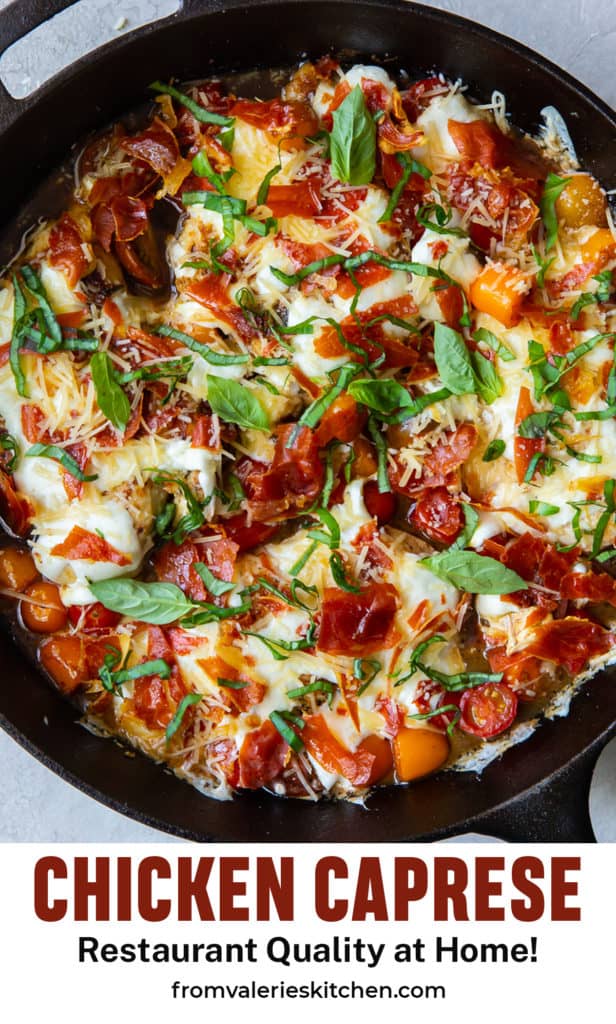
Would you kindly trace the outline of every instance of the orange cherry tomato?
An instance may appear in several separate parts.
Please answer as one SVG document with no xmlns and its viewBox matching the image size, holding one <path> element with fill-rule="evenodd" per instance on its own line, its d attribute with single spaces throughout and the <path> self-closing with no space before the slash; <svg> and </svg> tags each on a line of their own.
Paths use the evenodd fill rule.
<svg viewBox="0 0 616 1024">
<path fill-rule="evenodd" d="M 23 596 L 30 599 L 20 602 L 20 610 L 22 621 L 26 628 L 36 633 L 51 633 L 59 631 L 67 624 L 67 611 L 61 601 L 58 587 L 54 583 L 39 581 L 27 586 Z"/>
<path fill-rule="evenodd" d="M 16 547 L 6 547 L 0 551 L 0 585 L 18 592 L 23 592 L 39 575 L 32 556 L 28 550 Z"/>
</svg>

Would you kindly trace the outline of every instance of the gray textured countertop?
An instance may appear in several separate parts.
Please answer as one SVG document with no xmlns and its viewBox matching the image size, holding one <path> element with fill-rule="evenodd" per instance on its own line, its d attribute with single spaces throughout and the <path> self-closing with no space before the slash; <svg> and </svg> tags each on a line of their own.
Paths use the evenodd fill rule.
<svg viewBox="0 0 616 1024">
<path fill-rule="evenodd" d="M 608 102 L 616 106 L 615 50 L 616 46 L 616 4 L 611 0 L 550 0 L 519 0 L 514 4 L 493 0 L 443 0 L 429 5 L 455 12 L 482 23 L 523 42 L 542 53 L 581 80 Z M 0 776 L 4 780 L 0 818 L 0 841 L 133 841 L 162 840 L 168 837 L 131 821 L 88 798 L 57 778 L 27 754 L 5 734 L 0 731 Z M 33 47 L 13 63 L 6 81 L 18 90 L 30 87 L 62 58 L 69 60 L 90 48 L 104 26 L 108 34 L 128 31 L 143 22 L 174 9 L 174 0 L 82 0 L 78 6 L 86 11 L 74 23 L 70 38 Z M 8 0 L 0 0 L 1 9 Z"/>
</svg>

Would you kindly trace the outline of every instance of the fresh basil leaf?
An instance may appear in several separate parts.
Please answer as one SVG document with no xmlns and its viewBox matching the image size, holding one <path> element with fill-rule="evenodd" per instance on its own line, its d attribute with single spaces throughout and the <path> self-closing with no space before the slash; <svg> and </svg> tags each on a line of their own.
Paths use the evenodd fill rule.
<svg viewBox="0 0 616 1024">
<path fill-rule="evenodd" d="M 225 581 L 214 575 L 207 565 L 202 562 L 196 562 L 193 567 L 202 580 L 209 592 L 215 597 L 220 596 L 228 592 L 234 588 L 235 584 L 232 582 Z"/>
<path fill-rule="evenodd" d="M 28 265 L 24 265 L 21 270 L 22 277 L 29 291 L 38 301 L 45 326 L 45 330 L 55 349 L 60 347 L 63 341 L 62 330 L 49 301 L 46 291 L 37 273 Z"/>
<path fill-rule="evenodd" d="M 469 352 L 461 335 L 456 331 L 442 323 L 436 322 L 434 332 L 434 353 L 436 365 L 441 379 L 446 388 L 454 395 L 462 395 L 476 392 L 476 382 Z"/>
<path fill-rule="evenodd" d="M 432 573 L 458 589 L 477 594 L 506 594 L 521 590 L 527 589 L 528 585 L 519 575 L 496 560 L 487 556 L 483 556 L 471 551 L 445 551 L 421 560 L 420 564 L 429 569 Z"/>
<path fill-rule="evenodd" d="M 250 389 L 237 381 L 209 374 L 207 374 L 207 399 L 212 409 L 223 421 L 236 424 L 245 429 L 254 429 L 268 431 L 270 427 L 269 418 L 264 408 Z"/>
<path fill-rule="evenodd" d="M 368 420 L 368 431 L 374 443 L 377 450 L 378 467 L 377 470 L 377 480 L 379 493 L 387 493 L 391 492 L 391 485 L 389 478 L 387 463 L 387 444 L 386 439 L 374 417 L 371 413 Z"/>
<path fill-rule="evenodd" d="M 364 95 L 358 84 L 351 91 L 333 114 L 333 126 L 330 136 L 331 175 L 341 182 L 357 185 L 369 184 L 374 176 L 376 165 L 376 126 L 368 110 Z"/>
<path fill-rule="evenodd" d="M 476 391 L 486 404 L 491 404 L 504 393 L 504 384 L 495 367 L 493 362 L 485 357 L 478 349 L 470 354 L 475 377 Z"/>
<path fill-rule="evenodd" d="M 537 279 L 537 283 L 540 288 L 543 288 L 545 284 L 545 274 L 554 261 L 556 257 L 554 256 L 547 258 L 541 255 L 533 244 L 531 244 L 531 249 L 536 263 L 538 267 Z"/>
<path fill-rule="evenodd" d="M 398 382 L 392 379 L 382 379 L 363 378 L 353 380 L 348 387 L 348 393 L 358 402 L 378 413 L 389 414 L 412 404 L 412 399 L 407 390 Z"/>
<path fill-rule="evenodd" d="M 495 439 L 489 443 L 485 450 L 482 460 L 484 462 L 490 462 L 494 461 L 502 456 L 506 449 L 506 443 L 501 439 Z"/>
<path fill-rule="evenodd" d="M 545 437 L 548 432 L 555 426 L 562 426 L 561 415 L 559 411 L 551 410 L 531 413 L 518 424 L 517 431 L 518 436 L 528 439 L 537 439 Z"/>
<path fill-rule="evenodd" d="M 308 532 L 308 537 L 312 540 L 325 544 L 333 549 L 339 548 L 341 536 L 339 524 L 331 512 L 324 508 L 316 508 L 311 513 L 319 518 L 324 528 L 323 530 L 315 529 Z"/>
<path fill-rule="evenodd" d="M 478 343 L 484 343 L 505 361 L 513 361 L 516 357 L 507 346 L 492 332 L 484 328 L 479 328 L 473 334 L 473 339 Z"/>
<path fill-rule="evenodd" d="M 173 584 L 156 582 L 148 583 L 127 578 L 114 578 L 105 580 L 90 582 L 89 586 L 96 599 L 106 608 L 134 619 L 156 625 L 165 625 L 175 621 L 193 610 L 195 606 L 186 597 L 180 588 Z"/>
<path fill-rule="evenodd" d="M 191 693 L 185 695 L 181 700 L 173 717 L 166 729 L 165 736 L 166 742 L 169 742 L 180 726 L 186 712 L 189 707 L 195 705 L 201 701 L 203 695 L 195 693 Z"/>
<path fill-rule="evenodd" d="M 612 289 L 612 271 L 608 269 L 593 276 L 593 280 L 598 281 L 598 287 L 594 293 L 586 292 L 579 296 L 570 311 L 570 317 L 572 321 L 576 321 L 584 307 L 593 304 L 607 303 L 609 300 Z"/>
<path fill-rule="evenodd" d="M 232 169 L 222 174 L 217 173 L 213 168 L 205 151 L 201 150 L 193 159 L 192 164 L 192 168 L 196 176 L 207 179 L 218 193 L 225 195 L 225 185 L 234 172 Z M 186 203 L 186 197 L 191 196 L 191 202 L 205 202 L 210 193 L 206 192 L 201 193 L 196 192 L 194 193 L 184 193 L 182 200 Z M 197 199 L 196 196 L 202 196 L 202 199 Z"/>
<path fill-rule="evenodd" d="M 17 277 L 14 273 L 12 279 L 14 298 L 13 326 L 9 351 L 9 361 L 14 378 L 18 394 L 23 397 L 28 397 L 28 392 L 25 377 L 20 359 L 20 349 L 23 343 L 26 326 L 27 306 L 24 294 Z"/>
<path fill-rule="evenodd" d="M 545 248 L 546 254 L 554 245 L 558 236 L 558 223 L 555 206 L 557 200 L 562 192 L 572 179 L 568 178 L 561 178 L 550 171 L 546 179 L 540 201 L 540 211 L 545 231 Z"/>
<path fill-rule="evenodd" d="M 36 443 L 25 453 L 25 457 L 44 457 L 59 462 L 66 471 L 77 480 L 81 482 L 89 482 L 98 479 L 98 474 L 89 475 L 85 475 L 82 471 L 77 462 L 67 451 L 60 447 L 52 444 L 48 445 L 40 443 Z"/>
<path fill-rule="evenodd" d="M 90 369 L 100 410 L 112 424 L 120 431 L 124 431 L 130 418 L 131 410 L 129 399 L 117 381 L 113 364 L 107 352 L 95 352 L 90 361 Z"/>
<path fill-rule="evenodd" d="M 197 120 L 203 123 L 220 125 L 228 128 L 233 126 L 235 119 L 227 116 L 221 115 L 206 109 L 188 96 L 171 85 L 167 85 L 159 81 L 154 81 L 149 86 L 150 89 L 160 94 L 166 94 L 170 96 L 189 110 Z"/>
</svg>

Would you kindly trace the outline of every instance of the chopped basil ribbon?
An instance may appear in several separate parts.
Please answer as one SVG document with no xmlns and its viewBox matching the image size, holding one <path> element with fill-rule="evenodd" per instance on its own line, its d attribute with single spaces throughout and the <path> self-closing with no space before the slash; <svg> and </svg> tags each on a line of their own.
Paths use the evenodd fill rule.
<svg viewBox="0 0 616 1024">
<path fill-rule="evenodd" d="M 270 427 L 269 419 L 267 413 L 253 392 L 243 384 L 231 379 L 207 374 L 207 400 L 213 410 L 223 421 L 236 424 L 245 429 L 252 429 L 268 431 Z"/>
<path fill-rule="evenodd" d="M 249 356 L 245 354 L 229 354 L 216 352 L 208 345 L 200 342 L 185 333 L 167 325 L 162 325 L 153 329 L 154 333 L 164 337 L 169 337 L 181 343 L 194 352 L 200 355 L 212 365 L 233 365 L 246 364 L 249 360 Z"/>
<path fill-rule="evenodd" d="M 63 341 L 62 334 L 62 330 L 53 311 L 45 290 L 39 277 L 32 267 L 26 265 L 21 268 L 22 277 L 26 286 L 32 295 L 36 297 L 41 311 L 47 334 L 56 347 L 60 347 Z"/>
<path fill-rule="evenodd" d="M 432 203 L 418 207 L 416 213 L 416 219 L 419 224 L 425 228 L 430 230 L 434 233 L 466 238 L 468 233 L 460 228 L 448 227 L 452 217 L 452 212 L 451 208 L 447 210 L 442 206 L 436 203 Z M 434 221 L 429 219 L 431 215 L 434 216 Z"/>
<path fill-rule="evenodd" d="M 616 504 L 614 500 L 614 491 L 616 484 L 615 479 L 610 479 L 604 482 L 604 491 L 605 509 L 600 516 L 594 531 L 592 548 L 589 556 L 593 559 L 599 555 L 603 541 L 604 535 L 611 518 L 616 511 Z"/>
<path fill-rule="evenodd" d="M 361 696 L 376 677 L 382 667 L 381 663 L 378 659 L 362 658 L 355 658 L 353 665 L 353 676 L 362 683 L 357 692 L 357 697 Z"/>
<path fill-rule="evenodd" d="M 482 460 L 484 462 L 490 462 L 494 461 L 502 456 L 506 449 L 506 443 L 501 439 L 495 439 L 489 443 L 485 450 Z"/>
<path fill-rule="evenodd" d="M 13 325 L 9 353 L 9 361 L 15 381 L 18 394 L 23 397 L 28 397 L 26 382 L 20 360 L 20 349 L 24 340 L 27 311 L 26 300 L 16 275 L 12 275 L 12 280 L 14 296 L 14 304 Z"/>
<path fill-rule="evenodd" d="M 171 677 L 171 666 L 164 660 L 159 658 L 138 664 L 130 668 L 111 671 L 109 664 L 104 664 L 99 671 L 99 676 L 104 688 L 110 692 L 114 692 L 126 682 L 152 675 L 157 675 L 164 679 Z"/>
<path fill-rule="evenodd" d="M 560 411 L 554 410 L 549 410 L 532 413 L 525 417 L 519 424 L 517 428 L 517 432 L 518 436 L 526 439 L 537 439 L 545 437 L 546 433 L 553 432 L 555 427 L 562 429 L 563 425 Z"/>
<path fill-rule="evenodd" d="M 459 706 L 452 704 L 445 704 L 431 711 L 424 713 L 415 713 L 406 716 L 412 720 L 423 721 L 431 719 L 447 713 L 452 713 L 454 717 L 447 727 L 446 731 L 448 736 L 452 738 L 455 728 L 461 717 L 461 712 Z"/>
<path fill-rule="evenodd" d="M 228 592 L 234 588 L 235 584 L 232 582 L 225 581 L 214 575 L 207 565 L 202 562 L 196 562 L 193 567 L 205 585 L 208 591 L 214 596 L 218 597 Z"/>
<path fill-rule="evenodd" d="M 373 415 L 370 415 L 368 421 L 368 430 L 377 450 L 378 467 L 377 470 L 377 480 L 379 493 L 387 493 L 391 492 L 391 485 L 389 479 L 387 464 L 387 447 L 386 440 Z"/>
<path fill-rule="evenodd" d="M 167 85 L 159 81 L 154 81 L 149 86 L 150 89 L 160 94 L 167 94 L 187 108 L 193 115 L 196 119 L 202 123 L 220 125 L 224 127 L 231 127 L 234 123 L 234 118 L 215 113 L 206 109 L 187 95 L 170 85 Z"/>
<path fill-rule="evenodd" d="M 330 155 L 332 176 L 341 182 L 357 185 L 369 184 L 374 176 L 376 165 L 376 128 L 375 123 L 368 110 L 363 92 L 357 84 L 333 113 L 333 126 L 330 135 Z"/>
<path fill-rule="evenodd" d="M 152 476 L 152 483 L 159 485 L 167 485 L 172 484 L 179 488 L 183 495 L 187 506 L 187 512 L 169 532 L 168 528 L 172 525 L 175 512 L 175 503 L 171 502 L 171 511 L 167 512 L 168 504 L 164 511 L 166 515 L 157 522 L 157 532 L 162 536 L 168 536 L 176 545 L 180 545 L 190 533 L 200 528 L 205 522 L 204 508 L 212 498 L 208 498 L 203 503 L 197 498 L 185 480 L 163 471 Z"/>
<path fill-rule="evenodd" d="M 568 178 L 561 178 L 551 172 L 547 176 L 540 201 L 540 211 L 545 231 L 545 249 L 546 253 L 553 247 L 558 236 L 558 222 L 555 207 L 556 202 L 562 192 L 572 179 Z"/>
<path fill-rule="evenodd" d="M 515 355 L 511 351 L 494 333 L 484 328 L 479 328 L 473 334 L 473 338 L 476 342 L 485 344 L 490 348 L 505 361 L 511 361 L 515 359 Z"/>
<path fill-rule="evenodd" d="M 266 637 L 259 633 L 247 630 L 242 631 L 244 635 L 256 638 L 268 648 L 275 659 L 280 661 L 284 660 L 288 660 L 288 653 L 283 652 L 292 652 L 311 649 L 314 645 L 314 632 L 315 628 L 314 623 L 311 623 L 305 638 L 291 641 Z"/>
<path fill-rule="evenodd" d="M 448 550 L 423 559 L 419 563 L 441 579 L 449 583 L 458 589 L 475 594 L 506 594 L 527 589 L 529 584 L 516 573 L 493 558 L 465 550 Z"/>
<path fill-rule="evenodd" d="M 296 753 L 300 753 L 304 747 L 304 743 L 302 739 L 286 721 L 283 713 L 274 711 L 269 715 L 270 720 L 283 738 Z M 305 724 L 302 722 L 301 728 Z"/>
<path fill-rule="evenodd" d="M 583 308 L 591 304 L 608 303 L 612 289 L 612 271 L 608 269 L 593 276 L 593 280 L 598 281 L 598 287 L 594 293 L 585 292 L 581 294 L 572 307 L 570 313 L 570 317 L 573 322 L 577 320 Z"/>
<path fill-rule="evenodd" d="M 52 444 L 47 445 L 39 443 L 35 443 L 25 454 L 25 457 L 42 457 L 52 459 L 60 463 L 65 470 L 78 481 L 83 482 L 89 482 L 98 479 L 98 475 L 85 475 L 82 471 L 77 462 L 67 451 L 60 447 Z"/>
<path fill-rule="evenodd" d="M 100 410 L 116 429 L 124 431 L 130 418 L 131 412 L 131 406 L 127 396 L 118 382 L 116 373 L 112 362 L 107 352 L 97 352 L 92 357 L 90 363 L 90 369 Z"/>
<path fill-rule="evenodd" d="M 326 680 L 318 679 L 311 683 L 295 689 L 287 691 L 286 696 L 293 700 L 302 698 L 312 693 L 321 692 L 327 694 L 327 702 L 329 707 L 331 707 L 334 695 L 337 689 L 337 685 Z"/>
<path fill-rule="evenodd" d="M 306 585 L 301 580 L 293 579 L 291 586 L 291 595 L 289 596 L 283 591 L 264 577 L 257 577 L 257 581 L 258 585 L 273 594 L 285 603 L 300 610 L 308 612 L 310 615 L 315 609 L 297 597 L 297 589 L 301 589 L 307 594 L 318 599 L 318 592 L 316 587 Z"/>
<path fill-rule="evenodd" d="M 345 566 L 342 557 L 338 551 L 333 551 L 329 559 L 332 576 L 337 587 L 349 593 L 360 593 L 361 589 L 360 587 L 352 583 L 347 579 Z"/>
<path fill-rule="evenodd" d="M 454 692 L 490 683 L 496 683 L 501 681 L 504 673 L 465 672 L 450 675 L 441 672 L 421 660 L 425 651 L 434 644 L 447 642 L 446 638 L 440 634 L 436 634 L 416 647 L 411 656 L 409 664 L 409 672 L 393 685 L 398 686 L 409 679 L 417 671 L 421 671 L 429 678 L 439 683 L 447 691 Z"/>
<path fill-rule="evenodd" d="M 541 255 L 533 244 L 531 242 L 531 249 L 538 268 L 537 277 L 537 283 L 540 288 L 543 288 L 545 283 L 545 274 L 556 258 L 555 256 L 548 258 Z"/>
<path fill-rule="evenodd" d="M 313 540 L 289 570 L 289 575 L 296 578 L 302 571 L 316 549 L 317 549 L 319 541 Z"/>
<path fill-rule="evenodd" d="M 242 614 L 250 607 L 247 603 L 223 608 L 200 601 L 191 602 L 179 587 L 172 583 L 146 582 L 125 578 L 108 579 L 89 583 L 90 588 L 96 599 L 111 610 L 132 618 L 155 625 L 166 625 L 179 619 L 185 629 Z"/>
<path fill-rule="evenodd" d="M 277 164 L 276 164 L 267 172 L 260 185 L 257 193 L 256 202 L 257 206 L 266 205 L 270 186 L 273 179 L 281 170 L 282 166 L 280 160 L 280 149 L 279 151 L 279 159 Z"/>
<path fill-rule="evenodd" d="M 358 372 L 359 368 L 355 363 L 348 363 L 340 369 L 338 379 L 331 389 L 314 400 L 304 411 L 291 434 L 286 446 L 288 448 L 293 446 L 301 427 L 306 426 L 314 429 L 320 421 L 323 415 L 336 399 L 347 387 L 354 374 Z"/>
<path fill-rule="evenodd" d="M 5 465 L 5 468 L 8 473 L 12 473 L 16 467 L 19 457 L 19 447 L 15 438 L 10 433 L 5 433 L 0 436 L 0 449 L 4 451 L 9 451 L 13 453 Z"/>
<path fill-rule="evenodd" d="M 220 687 L 239 690 L 244 688 L 250 685 L 248 681 L 242 680 L 235 680 L 224 678 L 219 677 L 217 680 L 217 685 Z"/>
<path fill-rule="evenodd" d="M 185 695 L 181 700 L 173 717 L 166 729 L 165 738 L 167 744 L 179 728 L 183 720 L 185 713 L 189 707 L 198 704 L 202 698 L 202 694 L 193 693 Z"/>
<path fill-rule="evenodd" d="M 550 516 L 556 514 L 560 511 L 560 507 L 556 505 L 551 504 L 538 500 L 529 500 L 529 513 L 541 516 Z"/>
<path fill-rule="evenodd" d="M 214 260 L 225 252 L 234 241 L 234 232 L 233 219 L 237 220 L 249 230 L 264 238 L 271 230 L 277 226 L 277 221 L 269 216 L 264 222 L 246 214 L 247 206 L 246 200 L 230 196 L 223 192 L 195 191 L 183 193 L 182 200 L 185 205 L 202 205 L 207 209 L 221 214 L 223 218 L 223 239 L 212 247 L 211 253 Z M 223 183 L 221 178 L 215 175 L 219 182 Z"/>
<path fill-rule="evenodd" d="M 340 544 L 340 528 L 337 521 L 330 511 L 324 508 L 316 508 L 310 514 L 317 516 L 323 525 L 324 530 L 314 529 L 309 531 L 307 536 L 311 539 L 317 541 L 326 545 L 333 549 L 337 549 Z"/>
<path fill-rule="evenodd" d="M 382 223 L 390 221 L 399 202 L 401 196 L 412 174 L 415 173 L 419 174 L 427 181 L 431 176 L 432 172 L 424 165 L 410 157 L 405 153 L 396 153 L 396 159 L 403 169 L 402 175 L 391 192 L 390 199 L 384 212 L 377 222 Z"/>
</svg>

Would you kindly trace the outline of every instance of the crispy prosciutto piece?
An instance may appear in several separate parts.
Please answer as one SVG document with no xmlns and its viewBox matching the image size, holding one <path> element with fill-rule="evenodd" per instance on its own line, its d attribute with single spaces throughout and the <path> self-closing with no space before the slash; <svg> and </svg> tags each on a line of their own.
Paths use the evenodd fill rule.
<svg viewBox="0 0 616 1024">
<path fill-rule="evenodd" d="M 221 538 L 205 543 L 196 544 L 188 538 L 178 545 L 171 541 L 166 542 L 154 555 L 154 568 L 160 581 L 172 583 L 179 587 L 192 600 L 211 600 L 211 596 L 201 578 L 194 568 L 195 563 L 204 562 L 215 576 L 227 582 L 232 582 L 236 557 L 239 547 L 234 541 L 227 538 Z"/>
<path fill-rule="evenodd" d="M 214 316 L 230 326 L 245 341 L 249 341 L 255 336 L 255 329 L 247 322 L 241 309 L 232 299 L 228 290 L 232 278 L 230 274 L 224 274 L 206 273 L 197 280 L 191 282 L 187 288 L 187 294 L 196 301 L 210 310 Z"/>
<path fill-rule="evenodd" d="M 360 656 L 391 647 L 395 642 L 394 622 L 398 603 L 397 590 L 390 583 L 369 583 L 362 587 L 359 593 L 349 593 L 335 587 L 325 588 L 317 650 L 332 654 Z"/>
<path fill-rule="evenodd" d="M 60 557 L 70 560 L 83 560 L 95 562 L 107 562 L 120 566 L 126 566 L 130 564 L 130 559 L 124 554 L 112 546 L 109 542 L 99 535 L 91 532 L 76 524 L 65 539 L 53 547 L 50 553 L 54 556 Z"/>
<path fill-rule="evenodd" d="M 200 415 L 195 419 L 191 435 L 191 447 L 196 448 L 204 448 L 214 452 L 220 452 L 221 448 L 220 429 L 218 418 L 208 415 Z"/>
<path fill-rule="evenodd" d="M 556 619 L 539 626 L 535 632 L 535 638 L 527 647 L 527 654 L 552 662 L 565 668 L 569 674 L 576 675 L 584 671 L 592 658 L 607 653 L 614 644 L 616 638 L 600 625 L 586 618 L 568 616 L 562 619 Z"/>
<path fill-rule="evenodd" d="M 292 215 L 302 218 L 312 218 L 318 215 L 322 208 L 318 190 L 309 179 L 286 185 L 270 185 L 266 204 L 270 209 L 274 217 L 284 217 Z"/>
<path fill-rule="evenodd" d="M 302 139 L 315 133 L 318 129 L 318 120 L 310 105 L 301 101 L 284 101 L 277 98 L 264 102 L 245 100 L 241 99 L 234 103 L 230 111 L 230 116 L 239 118 L 256 128 L 271 133 L 275 138 Z"/>
<path fill-rule="evenodd" d="M 120 142 L 120 147 L 131 155 L 146 162 L 160 177 L 165 177 L 174 167 L 179 158 L 179 148 L 177 140 L 170 128 L 160 118 L 155 118 L 149 126 L 142 132 L 135 135 L 123 137 Z"/>
<path fill-rule="evenodd" d="M 50 232 L 49 243 L 51 264 L 58 267 L 65 273 L 69 287 L 74 288 L 77 283 L 86 272 L 90 263 L 84 252 L 82 236 L 76 223 L 70 215 L 64 214 Z"/>
<path fill-rule="evenodd" d="M 134 681 L 133 695 L 128 702 L 134 714 L 142 720 L 151 729 L 163 729 L 168 726 L 174 715 L 180 702 L 187 691 L 177 666 L 173 662 L 173 652 L 161 627 L 148 627 L 148 660 L 162 659 L 172 666 L 170 678 L 165 679 L 158 675 L 140 677 Z M 194 709 L 188 708 L 185 713 L 183 724 L 187 723 L 187 716 L 194 713 Z"/>
<path fill-rule="evenodd" d="M 285 424 L 277 428 L 277 440 L 272 464 L 259 463 L 248 457 L 241 458 L 236 465 L 235 472 L 242 484 L 249 502 L 252 518 L 258 522 L 276 518 L 285 514 L 297 514 L 311 505 L 322 490 L 324 477 L 324 468 L 319 456 L 319 445 L 314 432 L 307 427 L 301 427 L 292 445 L 286 446 L 295 430 L 295 424 Z"/>
<path fill-rule="evenodd" d="M 272 526 L 259 522 L 248 522 L 248 515 L 245 511 L 222 521 L 226 535 L 236 543 L 240 552 L 250 550 L 265 542 L 276 533 L 277 526 Z"/>
<path fill-rule="evenodd" d="M 503 133 L 494 125 L 482 119 L 469 122 L 461 122 L 449 119 L 448 124 L 448 131 L 456 147 L 463 158 L 484 168 L 497 169 L 508 167 L 522 177 L 539 180 L 546 176 L 546 169 L 539 154 Z"/>
<path fill-rule="evenodd" d="M 435 75 L 415 82 L 406 90 L 401 93 L 401 99 L 402 105 L 410 121 L 415 122 L 428 106 L 433 98 L 439 95 L 443 95 L 448 92 L 449 86 L 440 77 Z"/>
<path fill-rule="evenodd" d="M 286 763 L 291 749 L 271 721 L 266 720 L 259 728 L 248 733 L 245 737 L 239 752 L 239 786 L 248 789 L 257 789 L 270 783 L 280 772 Z"/>
</svg>

